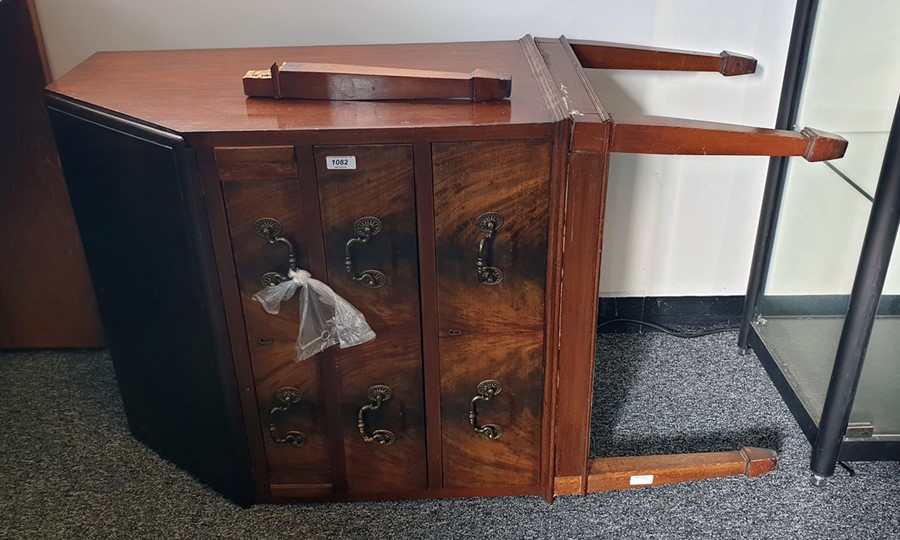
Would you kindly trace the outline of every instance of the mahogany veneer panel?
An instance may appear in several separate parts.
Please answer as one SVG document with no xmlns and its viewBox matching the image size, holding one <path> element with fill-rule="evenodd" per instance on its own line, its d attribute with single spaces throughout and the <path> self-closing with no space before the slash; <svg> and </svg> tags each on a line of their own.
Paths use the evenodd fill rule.
<svg viewBox="0 0 900 540">
<path fill-rule="evenodd" d="M 341 423 L 343 432 L 349 493 L 381 493 L 406 489 L 423 489 L 427 487 L 425 456 L 425 422 L 420 335 L 418 262 L 412 149 L 412 145 L 318 146 L 314 151 L 325 243 L 328 280 L 334 290 L 365 314 L 367 321 L 377 336 L 373 341 L 333 352 L 340 381 Z M 372 268 L 385 273 L 386 283 L 381 288 L 365 288 L 345 271 L 345 245 L 358 235 L 353 227 L 358 218 L 376 216 L 382 223 L 382 230 L 364 244 L 351 247 L 354 272 Z M 356 425 L 358 410 L 370 401 L 366 398 L 369 387 L 380 384 L 392 388 L 392 397 L 377 410 L 366 413 L 367 430 L 386 429 L 397 435 L 395 442 L 389 445 L 363 442 Z M 357 170 L 328 170 L 326 156 L 349 156 L 356 157 Z"/>
<path fill-rule="evenodd" d="M 433 144 L 434 188 L 440 348 L 444 485 L 448 487 L 539 485 L 543 359 L 545 283 L 550 144 L 541 140 L 527 141 Z M 490 264 L 503 270 L 503 280 L 495 285 L 485 285 L 476 280 L 475 260 L 482 233 L 475 229 L 475 221 L 484 212 L 497 212 L 505 218 L 493 241 Z M 478 402 L 478 424 L 499 424 L 505 432 L 496 440 L 485 439 L 474 432 L 468 421 L 469 406 L 480 381 L 497 379 L 504 387 L 492 400 Z"/>
<path fill-rule="evenodd" d="M 265 217 L 277 219 L 285 229 L 284 234 L 294 243 L 299 267 L 309 267 L 304 219 L 300 205 L 299 181 L 295 179 L 266 181 L 228 182 L 223 185 L 247 332 L 247 344 L 250 350 L 260 422 L 264 429 L 263 441 L 268 462 L 268 474 L 279 483 L 307 484 L 331 483 L 331 475 L 327 431 L 325 426 L 321 377 L 317 358 L 304 362 L 293 361 L 299 315 L 297 302 L 283 302 L 278 316 L 266 313 L 261 304 L 252 299 L 252 295 L 263 288 L 260 279 L 264 273 L 272 271 L 287 273 L 287 248 L 280 244 L 272 245 L 255 233 L 253 226 L 257 219 Z M 272 408 L 284 404 L 275 399 L 276 391 L 283 387 L 293 387 L 301 392 L 302 400 L 274 419 L 269 415 Z M 270 424 L 276 424 L 279 436 L 289 430 L 298 430 L 307 435 L 307 443 L 301 447 L 275 442 L 268 432 Z"/>
</svg>

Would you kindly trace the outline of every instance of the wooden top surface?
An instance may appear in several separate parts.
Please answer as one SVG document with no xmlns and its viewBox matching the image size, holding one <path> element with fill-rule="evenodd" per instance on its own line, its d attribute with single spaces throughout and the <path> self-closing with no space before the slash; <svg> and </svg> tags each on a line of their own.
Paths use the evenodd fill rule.
<svg viewBox="0 0 900 540">
<path fill-rule="evenodd" d="M 429 127 L 548 123 L 555 120 L 529 63 L 526 50 L 530 36 L 520 41 L 260 48 L 117 52 L 97 53 L 46 88 L 51 92 L 181 133 L 205 133 L 247 131 L 273 131 L 303 129 L 344 129 Z M 329 102 L 245 97 L 241 78 L 250 69 L 268 69 L 273 63 L 285 61 L 360 64 L 389 67 L 468 72 L 477 68 L 511 74 L 512 94 L 508 101 L 492 103 L 445 102 Z"/>
</svg>

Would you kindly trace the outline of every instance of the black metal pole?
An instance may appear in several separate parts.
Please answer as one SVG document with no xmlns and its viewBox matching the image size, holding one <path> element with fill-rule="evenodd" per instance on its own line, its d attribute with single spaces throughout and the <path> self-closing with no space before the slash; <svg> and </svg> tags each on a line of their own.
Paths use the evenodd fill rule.
<svg viewBox="0 0 900 540">
<path fill-rule="evenodd" d="M 900 103 L 898 103 L 889 137 L 884 160 L 877 186 L 850 298 L 849 304 L 840 339 L 811 459 L 814 485 L 823 485 L 834 472 L 843 438 L 849 419 L 881 295 L 900 224 Z"/>
<path fill-rule="evenodd" d="M 760 216 L 743 310 L 738 342 L 742 351 L 748 348 L 748 339 L 750 327 L 768 270 L 773 232 L 779 209 L 788 159 L 783 157 L 774 157 L 770 160 L 760 212 Z M 775 127 L 779 129 L 792 129 L 796 120 L 806 68 L 815 17 L 818 7 L 818 0 L 797 0 L 778 112 Z"/>
<path fill-rule="evenodd" d="M 750 328 L 763 287 L 763 281 L 767 273 L 772 240 L 772 233 L 783 190 L 784 174 L 787 158 L 781 157 L 772 157 L 770 162 L 761 205 L 760 216 L 748 282 L 748 287 L 744 302 L 738 340 L 738 345 L 743 354 L 749 346 L 749 336 Z"/>
</svg>

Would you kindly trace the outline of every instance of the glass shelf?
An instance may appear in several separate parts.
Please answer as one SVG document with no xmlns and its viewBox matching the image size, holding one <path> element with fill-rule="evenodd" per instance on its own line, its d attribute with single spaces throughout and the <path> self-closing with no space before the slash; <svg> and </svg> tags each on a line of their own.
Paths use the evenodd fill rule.
<svg viewBox="0 0 900 540">
<path fill-rule="evenodd" d="M 780 369 L 813 422 L 818 425 L 825 399 L 840 334 L 844 317 L 810 317 L 772 316 L 762 318 L 753 323 L 754 329 Z M 900 316 L 877 317 L 850 418 L 851 423 L 871 425 L 874 435 L 900 435 L 900 370 L 897 353 L 900 349 Z"/>
<path fill-rule="evenodd" d="M 855 185 L 866 195 L 870 202 L 873 198 L 888 138 L 888 131 L 871 131 L 867 132 L 855 131 L 837 133 L 849 141 L 848 147 L 845 156 L 839 160 L 822 163 L 826 166 L 833 168 L 838 175 Z"/>
</svg>

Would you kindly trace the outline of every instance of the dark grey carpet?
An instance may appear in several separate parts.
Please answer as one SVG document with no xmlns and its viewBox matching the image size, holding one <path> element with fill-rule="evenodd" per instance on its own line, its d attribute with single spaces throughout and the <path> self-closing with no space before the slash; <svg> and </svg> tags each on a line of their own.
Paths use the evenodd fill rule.
<svg viewBox="0 0 900 540">
<path fill-rule="evenodd" d="M 692 339 L 678 339 L 651 332 L 651 334 L 601 335 L 594 385 L 595 404 L 592 410 L 592 456 L 611 456 L 682 452 L 729 451 L 747 445 L 781 450 L 784 440 L 798 428 L 754 355 L 741 356 L 736 345 L 736 333 Z"/>
<path fill-rule="evenodd" d="M 165 462 L 128 435 L 110 362 L 103 352 L 25 352 L 0 354 L 0 538 L 118 538 L 353 539 L 482 538 L 486 539 L 667 538 L 866 538 L 900 538 L 900 469 L 896 463 L 855 463 L 857 477 L 840 470 L 824 490 L 808 485 L 809 446 L 753 356 L 737 355 L 734 333 L 686 341 L 658 334 L 601 336 L 599 354 L 604 361 L 598 381 L 592 452 L 599 455 L 730 449 L 746 444 L 773 445 L 781 449 L 781 468 L 758 479 L 734 478 L 578 497 L 560 497 L 552 506 L 535 497 L 371 503 L 236 507 Z"/>
</svg>

